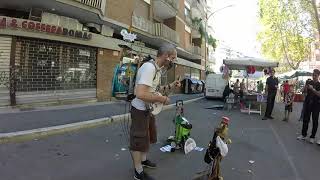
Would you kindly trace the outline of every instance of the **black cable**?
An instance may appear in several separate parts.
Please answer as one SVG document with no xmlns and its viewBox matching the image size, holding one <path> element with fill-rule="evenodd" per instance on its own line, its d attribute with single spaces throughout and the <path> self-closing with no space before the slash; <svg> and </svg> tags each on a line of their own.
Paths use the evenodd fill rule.
<svg viewBox="0 0 320 180">
<path fill-rule="evenodd" d="M 124 120 L 123 125 L 124 123 L 124 131 L 127 144 L 129 143 L 129 136 L 128 138 L 129 134 L 128 132 L 127 117 L 127 110 L 128 102 L 126 101 L 125 105 Z"/>
<path fill-rule="evenodd" d="M 129 101 L 128 106 L 128 110 L 127 115 L 128 113 L 127 119 L 127 123 L 126 121 L 127 125 L 126 123 L 127 131 L 128 137 L 127 135 L 128 139 L 128 143 L 129 142 L 130 128 L 129 130 L 130 120 L 130 116 L 131 118 L 130 114 L 131 108 L 130 109 L 131 105 L 131 104 Z"/>
<path fill-rule="evenodd" d="M 120 122 L 120 124 L 123 135 L 121 136 L 125 136 L 125 131 L 123 123 L 123 120 L 121 118 L 119 124 Z M 122 138 L 124 137 L 121 137 L 122 141 L 123 139 Z M 121 107 L 121 109 L 122 109 L 122 108 Z"/>
</svg>

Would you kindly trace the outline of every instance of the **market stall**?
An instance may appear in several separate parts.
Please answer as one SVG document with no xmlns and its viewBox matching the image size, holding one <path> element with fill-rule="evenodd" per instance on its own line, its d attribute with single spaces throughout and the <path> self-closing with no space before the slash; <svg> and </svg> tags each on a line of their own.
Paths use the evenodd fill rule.
<svg viewBox="0 0 320 180">
<path fill-rule="evenodd" d="M 256 71 L 264 72 L 264 74 L 268 74 L 268 73 L 271 69 L 272 68 L 278 67 L 278 63 L 256 58 L 238 58 L 236 59 L 227 59 L 223 60 L 224 66 L 224 77 L 229 79 L 232 73 L 229 73 L 233 70 L 245 70 L 244 77 L 247 81 L 246 82 L 246 86 L 248 90 L 248 79 L 254 77 L 253 73 L 254 74 L 256 74 Z M 254 91 L 246 91 L 244 94 L 243 98 L 241 100 L 240 106 L 241 112 L 247 113 L 249 114 L 253 113 L 257 113 L 261 115 L 262 111 L 262 109 L 261 105 L 266 102 L 266 98 L 264 95 Z"/>
<path fill-rule="evenodd" d="M 295 89 L 295 96 L 294 101 L 297 102 L 303 102 L 304 100 L 304 96 L 301 91 L 307 79 L 313 78 L 312 77 L 312 70 L 294 70 L 278 75 L 278 77 L 280 81 L 284 81 L 288 80 L 289 82 L 289 84 L 294 85 Z"/>
</svg>

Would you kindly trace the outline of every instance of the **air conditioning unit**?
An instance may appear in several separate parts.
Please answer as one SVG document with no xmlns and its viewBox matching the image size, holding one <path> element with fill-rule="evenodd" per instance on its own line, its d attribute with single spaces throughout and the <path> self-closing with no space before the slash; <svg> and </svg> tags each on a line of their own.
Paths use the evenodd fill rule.
<svg viewBox="0 0 320 180">
<path fill-rule="evenodd" d="M 89 27 L 85 26 L 83 26 L 82 31 L 88 32 L 89 31 Z"/>
<path fill-rule="evenodd" d="M 112 37 L 114 33 L 114 29 L 111 28 L 111 27 L 104 25 L 102 25 L 102 27 L 101 34 L 108 37 Z"/>
<path fill-rule="evenodd" d="M 40 9 L 36 8 L 31 8 L 30 12 L 29 13 L 29 20 L 38 21 L 40 22 L 42 18 L 42 13 L 44 12 Z"/>
<path fill-rule="evenodd" d="M 101 25 L 93 23 L 88 23 L 84 25 L 90 28 L 91 28 L 92 32 L 97 33 L 101 33 L 102 30 Z"/>
</svg>

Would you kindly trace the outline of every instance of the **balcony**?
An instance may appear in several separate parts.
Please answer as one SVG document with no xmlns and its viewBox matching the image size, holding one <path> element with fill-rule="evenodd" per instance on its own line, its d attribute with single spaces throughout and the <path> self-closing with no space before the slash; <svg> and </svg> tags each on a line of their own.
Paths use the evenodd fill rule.
<svg viewBox="0 0 320 180">
<path fill-rule="evenodd" d="M 165 19 L 171 18 L 176 16 L 178 11 L 178 4 L 177 0 L 154 0 L 154 14 L 159 18 L 164 20 Z"/>
<path fill-rule="evenodd" d="M 80 3 L 88 6 L 94 8 L 101 10 L 103 2 L 104 1 L 106 0 L 74 0 Z"/>
<path fill-rule="evenodd" d="M 179 35 L 176 31 L 161 23 L 154 23 L 144 18 L 139 16 L 133 15 L 132 18 L 132 26 L 137 29 L 149 34 L 150 35 L 162 38 L 168 40 L 172 41 L 175 43 L 179 43 Z"/>
<path fill-rule="evenodd" d="M 29 12 L 32 17 L 34 15 L 32 11 L 36 10 L 38 11 L 33 18 L 41 20 L 41 15 L 40 11 L 45 12 L 56 14 L 67 17 L 73 18 L 78 20 L 82 23 L 86 23 L 90 22 L 92 23 L 101 24 L 101 17 L 104 15 L 106 6 L 106 0 L 16 0 L 2 1 L 0 0 L 0 7 L 6 9 L 17 9 L 20 11 Z"/>
<path fill-rule="evenodd" d="M 201 34 L 200 33 L 198 29 L 197 31 L 197 29 L 193 27 L 192 30 L 192 34 L 191 32 L 192 38 L 201 38 Z"/>
<path fill-rule="evenodd" d="M 197 46 L 196 46 L 191 45 L 187 46 L 186 50 L 191 53 L 195 55 L 201 56 L 201 48 Z"/>
<path fill-rule="evenodd" d="M 132 25 L 133 27 L 148 33 L 152 35 L 154 34 L 153 25 L 153 23 L 151 21 L 147 20 L 144 18 L 139 16 L 133 15 L 132 18 Z"/>
<path fill-rule="evenodd" d="M 179 38 L 179 34 L 176 31 L 161 23 L 156 23 L 154 24 L 155 36 L 162 37 L 169 40 L 179 44 L 180 40 Z"/>
<path fill-rule="evenodd" d="M 91 8 L 98 10 L 103 14 L 105 14 L 106 0 L 72 0 L 75 1 L 88 7 Z"/>
<path fill-rule="evenodd" d="M 196 17 L 204 19 L 206 17 L 205 8 L 203 4 L 196 1 L 192 4 L 191 10 L 192 18 L 196 18 Z"/>
</svg>

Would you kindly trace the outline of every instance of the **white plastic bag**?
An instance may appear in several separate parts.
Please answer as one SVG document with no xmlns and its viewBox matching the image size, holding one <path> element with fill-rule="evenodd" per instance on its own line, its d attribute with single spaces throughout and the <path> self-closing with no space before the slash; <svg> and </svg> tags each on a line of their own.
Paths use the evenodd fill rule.
<svg viewBox="0 0 320 180">
<path fill-rule="evenodd" d="M 228 147 L 226 143 L 218 136 L 217 135 L 216 141 L 216 145 L 219 149 L 220 150 L 220 154 L 224 157 L 227 155 L 228 151 Z"/>
<path fill-rule="evenodd" d="M 188 138 L 185 143 L 184 150 L 185 150 L 185 154 L 187 154 L 196 148 L 196 141 L 195 143 L 194 139 L 190 138 Z"/>
</svg>

